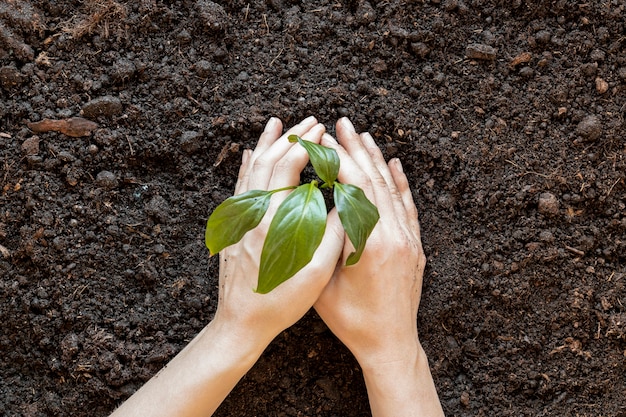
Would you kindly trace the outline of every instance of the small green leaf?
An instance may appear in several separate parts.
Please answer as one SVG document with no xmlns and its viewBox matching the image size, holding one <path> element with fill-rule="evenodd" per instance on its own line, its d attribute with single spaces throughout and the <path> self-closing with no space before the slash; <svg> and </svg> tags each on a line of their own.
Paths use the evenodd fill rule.
<svg viewBox="0 0 626 417">
<path fill-rule="evenodd" d="M 254 228 L 258 225 L 265 214 L 268 208 L 271 196 L 275 191 L 251 190 L 250 191 L 228 198 L 217 207 L 208 219 L 205 234 L 205 243 L 210 252 L 211 256 L 219 252 L 226 247 L 238 242 L 246 233 Z"/>
<path fill-rule="evenodd" d="M 314 180 L 312 183 L 302 185 L 296 188 L 283 202 L 279 207 L 271 223 L 266 237 L 261 256 L 258 283 L 256 292 L 266 294 L 294 275 L 310 262 L 323 237 L 326 225 L 327 213 L 322 192 L 317 188 L 317 184 Z"/>
<path fill-rule="evenodd" d="M 296 135 L 291 135 L 287 138 L 290 142 L 294 142 L 298 141 L 301 146 L 303 146 L 309 155 L 310 160 L 316 173 L 323 182 L 329 186 L 333 185 L 337 178 L 340 166 L 340 161 L 337 152 L 333 149 L 308 141 L 306 141 Z"/>
<path fill-rule="evenodd" d="M 356 264 L 359 260 L 365 247 L 368 238 L 379 219 L 379 214 L 376 206 L 369 201 L 361 188 L 350 184 L 335 183 L 334 192 L 334 201 L 342 224 L 356 251 L 349 255 L 346 261 L 346 266 Z"/>
</svg>

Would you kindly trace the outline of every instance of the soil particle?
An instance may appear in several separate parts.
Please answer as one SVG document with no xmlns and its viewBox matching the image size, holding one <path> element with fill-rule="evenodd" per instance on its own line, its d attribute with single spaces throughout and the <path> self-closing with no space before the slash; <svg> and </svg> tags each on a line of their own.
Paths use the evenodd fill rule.
<svg viewBox="0 0 626 417">
<path fill-rule="evenodd" d="M 193 131 L 185 131 L 181 136 L 180 141 L 180 145 L 182 149 L 185 153 L 190 154 L 196 152 L 201 148 L 203 135 L 201 132 Z"/>
<path fill-rule="evenodd" d="M 40 147 L 40 138 L 37 136 L 33 136 L 29 138 L 28 138 L 22 143 L 21 148 L 23 154 L 28 156 L 29 155 L 36 155 L 39 153 Z"/>
<path fill-rule="evenodd" d="M 107 189 L 113 189 L 118 186 L 118 182 L 117 178 L 115 174 L 109 171 L 102 171 L 97 174 L 96 179 L 96 183 L 101 187 Z"/>
<path fill-rule="evenodd" d="M 603 94 L 607 92 L 609 88 L 609 84 L 602 78 L 598 77 L 595 80 L 596 91 L 600 94 Z"/>
<path fill-rule="evenodd" d="M 576 128 L 576 132 L 583 140 L 588 141 L 595 141 L 601 136 L 602 132 L 602 124 L 599 117 L 595 115 L 589 115 L 579 122 Z"/>
<path fill-rule="evenodd" d="M 223 7 L 217 3 L 207 0 L 198 0 L 196 3 L 196 8 L 206 28 L 212 31 L 220 31 L 225 29 L 228 25 L 228 17 Z"/>
<path fill-rule="evenodd" d="M 560 204 L 558 198 L 554 194 L 547 192 L 539 194 L 538 206 L 538 210 L 540 213 L 553 216 L 559 213 Z"/>
<path fill-rule="evenodd" d="M 121 58 L 114 64 L 111 70 L 110 75 L 111 79 L 116 83 L 121 83 L 129 81 L 134 75 L 137 69 L 133 61 L 129 59 L 125 58 Z"/>
<path fill-rule="evenodd" d="M 108 118 L 122 114 L 123 109 L 121 101 L 119 98 L 111 96 L 104 96 L 92 100 L 86 103 L 82 108 L 81 112 L 83 116 L 89 119 L 95 119 L 101 116 L 107 117 Z"/>
<path fill-rule="evenodd" d="M 361 0 L 358 5 L 355 16 L 357 22 L 362 25 L 366 25 L 375 21 L 377 17 L 376 10 L 371 6 L 370 2 Z"/>
<path fill-rule="evenodd" d="M 12 66 L 4 66 L 0 68 L 0 84 L 4 89 L 9 90 L 13 89 L 15 87 L 19 86 L 23 83 L 25 78 L 22 74 L 16 67 Z"/>
<path fill-rule="evenodd" d="M 411 43 L 411 51 L 417 56 L 423 59 L 424 58 L 431 52 L 431 48 L 423 42 L 413 42 L 415 43 Z"/>
<path fill-rule="evenodd" d="M 496 59 L 497 49 L 491 46 L 484 44 L 476 43 L 472 43 L 467 46 L 465 52 L 466 58 L 470 59 L 481 60 L 487 60 L 492 61 Z"/>
<path fill-rule="evenodd" d="M 170 206 L 166 199 L 159 195 L 155 195 L 145 204 L 144 209 L 147 215 L 151 216 L 157 221 L 161 223 L 167 223 L 170 219 Z"/>
</svg>

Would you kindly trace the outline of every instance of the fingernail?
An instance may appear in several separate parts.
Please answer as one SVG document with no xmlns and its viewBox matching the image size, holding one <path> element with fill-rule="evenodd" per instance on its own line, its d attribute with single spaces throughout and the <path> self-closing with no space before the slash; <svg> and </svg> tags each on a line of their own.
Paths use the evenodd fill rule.
<svg viewBox="0 0 626 417">
<path fill-rule="evenodd" d="M 249 149 L 245 149 L 242 154 L 242 165 L 246 164 L 250 156 L 250 151 Z"/>
<path fill-rule="evenodd" d="M 401 159 L 396 158 L 395 157 L 394 162 L 396 166 L 399 171 L 399 172 L 403 173 L 404 172 L 402 164 L 400 160 Z"/>
<path fill-rule="evenodd" d="M 316 121 L 315 117 L 313 116 L 309 116 L 300 123 L 307 124 L 311 123 L 315 121 Z"/>
<path fill-rule="evenodd" d="M 347 117 L 343 117 L 340 122 L 344 128 L 352 132 L 355 132 L 355 129 L 352 123 Z"/>
<path fill-rule="evenodd" d="M 267 132 L 275 128 L 278 122 L 278 118 L 274 117 L 271 117 L 268 121 L 265 127 L 264 132 Z"/>
<path fill-rule="evenodd" d="M 338 144 L 338 143 L 335 138 L 331 135 L 327 133 L 324 133 L 323 138 L 323 140 L 334 144 Z"/>
</svg>

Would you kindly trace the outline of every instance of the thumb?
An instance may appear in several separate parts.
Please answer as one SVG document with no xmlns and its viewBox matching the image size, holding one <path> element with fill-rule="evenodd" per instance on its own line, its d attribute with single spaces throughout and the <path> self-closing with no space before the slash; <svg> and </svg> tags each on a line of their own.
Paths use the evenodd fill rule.
<svg viewBox="0 0 626 417">
<path fill-rule="evenodd" d="M 345 236 L 345 232 L 342 225 L 336 208 L 333 208 L 328 214 L 325 234 L 319 249 L 325 252 L 325 255 L 330 266 L 332 260 L 333 269 L 342 254 L 343 250 Z"/>
</svg>

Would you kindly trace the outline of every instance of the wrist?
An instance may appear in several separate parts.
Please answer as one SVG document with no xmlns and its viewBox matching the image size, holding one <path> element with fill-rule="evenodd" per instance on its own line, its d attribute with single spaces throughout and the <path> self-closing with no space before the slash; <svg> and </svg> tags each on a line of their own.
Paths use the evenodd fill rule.
<svg viewBox="0 0 626 417">
<path fill-rule="evenodd" d="M 250 369 L 256 362 L 273 338 L 268 335 L 263 334 L 250 327 L 222 319 L 218 315 L 197 335 L 197 342 L 199 347 L 227 353 L 232 357 L 232 361 L 237 363 L 246 370 Z"/>
<path fill-rule="evenodd" d="M 430 371 L 427 357 L 420 344 L 416 341 L 416 348 L 412 354 L 408 352 L 404 358 L 396 358 L 385 361 L 381 357 L 361 363 L 373 417 L 387 417 L 444 416 Z"/>
</svg>

